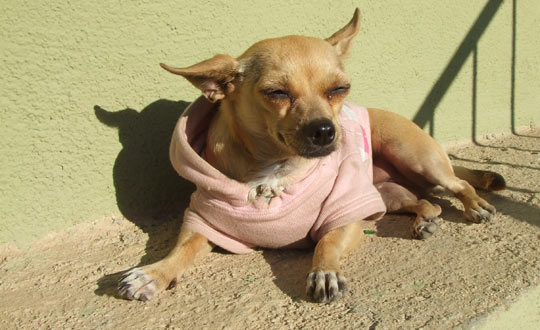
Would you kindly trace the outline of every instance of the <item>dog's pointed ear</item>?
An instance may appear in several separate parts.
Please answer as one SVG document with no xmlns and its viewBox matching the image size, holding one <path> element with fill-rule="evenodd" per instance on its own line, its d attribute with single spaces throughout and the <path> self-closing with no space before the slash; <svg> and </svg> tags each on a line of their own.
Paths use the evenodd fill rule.
<svg viewBox="0 0 540 330">
<path fill-rule="evenodd" d="M 334 46 L 339 56 L 342 58 L 346 56 L 350 46 L 351 42 L 357 34 L 359 30 L 360 24 L 360 12 L 358 8 L 356 8 L 353 17 L 349 23 L 330 37 L 326 39 L 330 44 Z"/>
<path fill-rule="evenodd" d="M 211 102 L 213 103 L 224 98 L 234 90 L 233 82 L 239 73 L 237 61 L 230 56 L 221 54 L 197 64 L 184 68 L 174 68 L 160 62 L 161 67 L 174 74 L 181 75 L 202 91 L 203 95 Z"/>
</svg>

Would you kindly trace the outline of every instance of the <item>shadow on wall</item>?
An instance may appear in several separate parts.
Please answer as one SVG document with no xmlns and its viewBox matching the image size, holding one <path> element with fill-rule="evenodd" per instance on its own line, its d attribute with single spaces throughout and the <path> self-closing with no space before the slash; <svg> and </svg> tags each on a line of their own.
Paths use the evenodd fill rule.
<svg viewBox="0 0 540 330">
<path fill-rule="evenodd" d="M 473 56 L 473 85 L 472 113 L 473 117 L 472 130 L 472 139 L 475 140 L 476 136 L 476 117 L 477 71 L 477 44 L 490 23 L 500 8 L 504 0 L 488 0 L 486 4 L 464 38 L 440 76 L 430 91 L 412 120 L 421 127 L 425 128 L 428 123 L 430 135 L 434 136 L 434 115 L 437 107 L 455 79 L 469 56 Z M 513 133 L 515 133 L 515 115 L 514 106 L 515 84 L 515 64 L 516 42 L 516 0 L 513 0 L 512 21 L 512 37 L 511 82 L 510 100 L 511 106 L 511 128 Z"/>
<path fill-rule="evenodd" d="M 96 118 L 104 124 L 118 129 L 119 139 L 123 147 L 116 159 L 113 169 L 113 179 L 116 192 L 117 205 L 124 216 L 146 232 L 153 222 L 163 222 L 177 217 L 188 205 L 190 195 L 194 189 L 193 185 L 179 176 L 173 168 L 169 160 L 169 146 L 172 133 L 178 119 L 189 103 L 182 101 L 177 102 L 162 99 L 152 103 L 144 108 L 141 112 L 129 108 L 113 112 L 105 110 L 98 106 L 94 107 Z"/>
<path fill-rule="evenodd" d="M 169 148 L 171 136 L 177 121 L 190 103 L 183 101 L 173 101 L 161 99 L 152 103 L 139 112 L 129 108 L 118 111 L 108 111 L 98 106 L 94 107 L 95 115 L 100 122 L 112 128 L 117 128 L 122 148 L 117 157 L 112 171 L 118 207 L 124 217 L 135 224 L 148 235 L 145 252 L 137 266 L 149 264 L 161 259 L 169 252 L 176 243 L 181 223 L 180 218 L 189 203 L 191 193 L 194 191 L 194 185 L 180 177 L 171 165 L 169 158 Z M 119 298 L 116 287 L 121 273 L 107 274 L 98 281 L 98 288 L 95 292 L 99 295 L 107 295 Z M 129 240 L 129 235 L 120 237 L 121 240 Z"/>
</svg>

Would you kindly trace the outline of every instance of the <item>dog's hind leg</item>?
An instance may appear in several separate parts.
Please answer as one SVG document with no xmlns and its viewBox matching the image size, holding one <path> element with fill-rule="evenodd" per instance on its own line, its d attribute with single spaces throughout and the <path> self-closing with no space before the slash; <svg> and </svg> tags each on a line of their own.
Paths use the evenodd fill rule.
<svg viewBox="0 0 540 330">
<path fill-rule="evenodd" d="M 441 186 L 449 190 L 459 198 L 464 206 L 465 217 L 470 221 L 479 223 L 491 220 L 495 212 L 495 208 L 479 196 L 470 183 L 457 177 L 447 155 L 435 140 L 416 125 L 405 118 L 390 112 L 379 110 L 370 109 L 370 117 L 371 123 L 373 152 L 393 165 L 395 169 L 410 182 L 419 187 L 427 188 L 435 186 Z M 466 174 L 475 175 L 472 171 Z"/>
<path fill-rule="evenodd" d="M 158 293 L 166 289 L 174 288 L 181 274 L 198 258 L 205 256 L 212 250 L 213 246 L 203 235 L 186 230 L 181 230 L 176 245 L 167 257 L 155 263 L 142 267 L 133 268 L 125 273 L 119 282 L 119 294 L 123 297 L 130 300 L 141 300 L 145 301 L 151 299 Z"/>
<path fill-rule="evenodd" d="M 497 210 L 490 204 L 478 195 L 471 184 L 452 175 L 448 175 L 437 179 L 438 184 L 451 191 L 460 199 L 464 206 L 464 212 L 466 219 L 472 222 L 481 223 L 491 221 Z"/>
<path fill-rule="evenodd" d="M 383 182 L 375 185 L 381 195 L 384 202 L 388 213 L 411 213 L 416 214 L 416 218 L 411 229 L 413 238 L 425 239 L 433 235 L 438 230 L 440 222 L 439 216 L 441 212 L 440 206 L 432 203 L 424 199 L 418 199 L 416 195 L 404 187 L 394 182 Z"/>
<path fill-rule="evenodd" d="M 428 148 L 421 150 L 416 150 L 415 157 L 408 157 L 409 153 L 400 155 L 401 151 L 393 151 L 393 157 L 399 157 L 399 162 L 393 164 L 402 174 L 414 183 L 426 186 L 440 186 L 452 192 L 463 203 L 465 216 L 468 221 L 479 223 L 487 222 L 491 220 L 496 212 L 495 208 L 477 194 L 473 186 L 468 182 L 457 177 L 454 172 L 449 160 L 437 143 Z"/>
</svg>

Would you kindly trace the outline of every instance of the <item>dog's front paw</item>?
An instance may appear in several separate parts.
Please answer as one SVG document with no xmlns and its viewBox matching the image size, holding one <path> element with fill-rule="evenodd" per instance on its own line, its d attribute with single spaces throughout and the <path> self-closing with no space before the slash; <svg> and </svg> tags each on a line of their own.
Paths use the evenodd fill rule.
<svg viewBox="0 0 540 330">
<path fill-rule="evenodd" d="M 439 229 L 439 225 L 441 221 L 438 217 L 429 218 L 425 218 L 417 218 L 414 223 L 412 229 L 412 234 L 414 238 L 419 239 L 426 239 L 430 237 Z"/>
<path fill-rule="evenodd" d="M 338 299 L 344 296 L 348 290 L 346 278 L 340 273 L 318 270 L 308 274 L 306 289 L 308 297 L 317 302 L 323 303 L 324 302 L 330 302 Z"/>
<path fill-rule="evenodd" d="M 158 293 L 164 289 L 163 281 L 157 276 L 150 271 L 145 270 L 145 268 L 133 268 L 126 272 L 120 279 L 118 288 L 120 296 L 129 300 L 137 300 L 146 301 L 151 299 Z"/>
<path fill-rule="evenodd" d="M 476 223 L 483 223 L 491 221 L 496 213 L 496 208 L 491 205 L 485 201 L 481 199 L 481 200 L 477 201 L 473 206 L 465 210 L 465 216 L 467 220 Z"/>
</svg>

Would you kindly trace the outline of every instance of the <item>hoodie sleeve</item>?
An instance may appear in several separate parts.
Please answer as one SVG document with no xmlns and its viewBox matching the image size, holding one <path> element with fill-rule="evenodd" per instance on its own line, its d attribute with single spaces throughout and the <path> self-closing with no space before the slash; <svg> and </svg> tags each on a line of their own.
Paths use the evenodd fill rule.
<svg viewBox="0 0 540 330">
<path fill-rule="evenodd" d="M 213 227 L 197 212 L 190 207 L 186 209 L 183 220 L 182 229 L 187 229 L 199 233 L 207 238 L 210 242 L 230 252 L 237 254 L 244 254 L 252 252 L 253 246 L 233 238 Z"/>
</svg>

